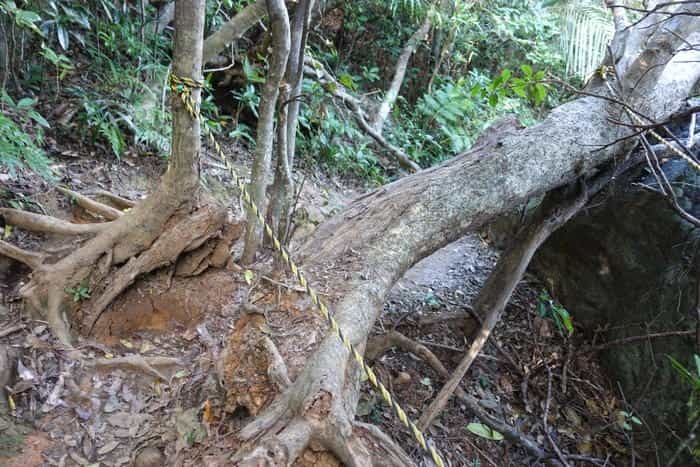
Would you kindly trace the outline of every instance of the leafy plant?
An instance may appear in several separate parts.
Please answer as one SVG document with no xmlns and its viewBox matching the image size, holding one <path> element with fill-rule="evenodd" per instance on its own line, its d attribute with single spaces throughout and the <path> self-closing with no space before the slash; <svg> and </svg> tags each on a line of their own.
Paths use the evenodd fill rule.
<svg viewBox="0 0 700 467">
<path fill-rule="evenodd" d="M 472 89 L 472 96 L 480 95 L 482 98 L 486 99 L 491 107 L 496 107 L 500 101 L 506 97 L 518 97 L 527 99 L 536 105 L 543 103 L 547 95 L 547 85 L 542 82 L 545 74 L 543 70 L 533 72 L 533 68 L 529 64 L 524 64 L 519 67 L 522 73 L 522 77 L 513 77 L 511 70 L 507 68 L 502 70 L 502 72 L 486 86 L 475 85 Z"/>
<path fill-rule="evenodd" d="M 48 2 L 47 6 L 44 10 L 44 14 L 48 19 L 42 22 L 40 27 L 45 37 L 50 37 L 54 31 L 57 39 L 61 48 L 65 51 L 69 50 L 71 37 L 75 38 L 84 48 L 85 42 L 83 32 L 91 29 L 90 18 L 89 12 L 82 5 L 71 2 L 69 7 L 65 2 L 52 0 Z"/>
<path fill-rule="evenodd" d="M 6 14 L 10 17 L 14 19 L 15 24 L 21 28 L 28 29 L 38 34 L 42 33 L 35 23 L 41 22 L 41 18 L 35 11 L 22 9 L 18 8 L 16 2 L 11 0 L 0 1 L 0 11 Z"/>
<path fill-rule="evenodd" d="M 540 294 L 537 309 L 540 317 L 552 320 L 555 324 L 560 334 L 565 337 L 573 335 L 574 330 L 573 321 L 568 311 L 553 299 L 545 289 Z"/>
<path fill-rule="evenodd" d="M 38 99 L 26 97 L 15 102 L 9 95 L 2 91 L 0 95 L 0 105 L 3 111 L 0 115 L 0 165 L 9 169 L 12 174 L 17 167 L 25 166 L 48 179 L 52 179 L 53 175 L 49 167 L 50 161 L 40 146 L 43 142 L 43 130 L 49 128 L 49 124 L 46 120 L 35 108 Z M 31 129 L 32 137 L 24 128 Z"/>
<path fill-rule="evenodd" d="M 91 294 L 90 287 L 85 283 L 83 283 L 71 288 L 66 289 L 66 293 L 72 296 L 74 302 L 78 302 L 86 300 L 90 298 Z"/>
<path fill-rule="evenodd" d="M 255 139 L 253 138 L 251 129 L 248 125 L 239 122 L 236 126 L 232 131 L 228 133 L 228 136 L 233 139 L 241 139 L 245 140 L 249 143 L 254 146 L 256 143 Z"/>
<path fill-rule="evenodd" d="M 242 110 L 246 108 L 251 111 L 256 118 L 258 117 L 258 110 L 260 102 L 260 97 L 255 86 L 251 83 L 247 83 L 243 91 L 232 91 L 232 94 L 238 102 L 238 107 L 236 115 L 236 121 Z"/>
<path fill-rule="evenodd" d="M 632 431 L 634 425 L 641 426 L 642 424 L 641 420 L 638 417 L 631 413 L 626 411 L 617 411 L 617 421 L 620 428 L 626 431 Z"/>
<path fill-rule="evenodd" d="M 681 363 L 670 355 L 666 355 L 672 366 L 680 377 L 684 381 L 690 385 L 691 392 L 687 403 L 688 411 L 688 423 L 695 425 L 700 417 L 700 356 L 694 353 L 693 358 L 693 369 L 687 368 Z M 691 446 L 692 452 L 696 460 L 700 460 L 700 442 L 694 440 L 694 445 Z"/>
<path fill-rule="evenodd" d="M 561 32 L 559 44 L 565 56 L 566 74 L 577 76 L 582 79 L 590 75 L 600 64 L 606 52 L 606 47 L 614 33 L 614 27 L 612 17 L 609 11 L 598 2 L 594 2 L 590 0 L 578 0 L 566 2 L 555 2 L 553 9 L 560 15 L 560 26 Z"/>
<path fill-rule="evenodd" d="M 504 439 L 503 435 L 499 432 L 486 425 L 479 423 L 474 422 L 468 424 L 467 429 L 472 433 L 480 437 L 494 441 L 500 441 Z"/>
</svg>

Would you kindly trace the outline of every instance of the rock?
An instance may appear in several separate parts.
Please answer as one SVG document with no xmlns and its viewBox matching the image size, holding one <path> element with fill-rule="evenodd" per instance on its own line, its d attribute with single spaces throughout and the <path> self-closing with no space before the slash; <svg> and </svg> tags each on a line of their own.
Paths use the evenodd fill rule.
<svg viewBox="0 0 700 467">
<path fill-rule="evenodd" d="M 397 376 L 394 380 L 394 384 L 398 386 L 399 385 L 403 385 L 409 383 L 411 380 L 411 376 L 409 373 L 405 372 L 401 371 L 403 372 L 399 372 Z"/>
<path fill-rule="evenodd" d="M 531 265 L 556 298 L 571 312 L 574 322 L 588 330 L 610 327 L 604 341 L 658 332 L 696 329 L 696 309 L 700 268 L 697 260 L 700 230 L 682 219 L 669 205 L 668 200 L 654 192 L 618 182 L 613 188 L 615 193 L 607 193 L 551 237 L 537 253 Z M 666 356 L 671 356 L 693 371 L 692 355 L 696 352 L 693 336 L 679 336 L 640 341 L 601 352 L 601 362 L 614 383 L 619 381 L 626 400 L 632 401 L 654 435 L 659 446 L 662 460 L 668 458 L 678 446 L 678 436 L 685 439 L 688 428 L 688 402 L 691 387 L 681 379 Z M 697 218 L 700 214 L 700 174 L 680 161 L 670 161 L 663 168 L 671 182 L 684 188 L 678 202 Z M 654 178 L 644 177 L 639 185 L 655 186 Z M 691 459 L 679 460 L 678 465 L 690 465 Z"/>
<path fill-rule="evenodd" d="M 160 467 L 165 465 L 165 457 L 162 452 L 158 449 L 154 447 L 147 447 L 139 452 L 136 457 L 134 461 L 134 467 Z"/>
</svg>

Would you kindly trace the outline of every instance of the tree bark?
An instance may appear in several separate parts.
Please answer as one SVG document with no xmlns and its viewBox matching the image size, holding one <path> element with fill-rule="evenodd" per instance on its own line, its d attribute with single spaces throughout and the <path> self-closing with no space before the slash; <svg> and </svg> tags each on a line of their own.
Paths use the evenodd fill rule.
<svg viewBox="0 0 700 467">
<path fill-rule="evenodd" d="M 286 239 L 291 216 L 292 172 L 295 156 L 296 135 L 303 76 L 304 55 L 308 33 L 310 13 L 313 6 L 313 0 L 301 0 L 297 5 L 291 25 L 291 45 L 289 58 L 285 74 L 286 92 L 280 96 L 280 108 L 278 112 L 278 140 L 277 161 L 274 180 L 271 190 L 270 220 L 271 224 L 276 230 L 278 238 L 284 243 Z"/>
<path fill-rule="evenodd" d="M 274 119 L 280 84 L 286 67 L 290 49 L 290 28 L 288 14 L 283 0 L 267 0 L 273 38 L 273 44 L 270 65 L 262 92 L 257 129 L 255 157 L 249 186 L 251 197 L 254 203 L 263 214 L 266 210 L 266 189 L 269 176 L 270 165 L 274 136 Z M 241 259 L 245 265 L 253 262 L 261 241 L 262 229 L 253 211 L 249 208 L 248 213 L 244 248 Z"/>
<path fill-rule="evenodd" d="M 96 234 L 66 256 L 53 263 L 34 264 L 31 279 L 20 291 L 29 306 L 45 317 L 53 332 L 60 341 L 69 346 L 71 341 L 70 321 L 77 321 L 77 326 L 81 331 L 88 332 L 108 303 L 107 298 L 115 296 L 131 284 L 137 276 L 161 266 L 175 262 L 181 253 L 196 248 L 219 230 L 224 221 L 223 209 L 205 206 L 200 210 L 198 201 L 200 144 L 199 122 L 188 113 L 177 95 L 172 97 L 173 129 L 172 155 L 167 170 L 153 194 L 127 212 L 103 209 L 105 205 L 81 198 L 83 206 L 115 219 L 91 229 L 60 221 L 53 222 L 46 216 L 28 216 L 13 210 L 6 210 L 1 213 L 5 219 L 19 220 L 21 227 L 36 230 L 56 229 L 63 234 L 95 233 Z M 204 21 L 204 0 L 178 0 L 176 4 L 173 72 L 178 76 L 201 80 L 201 56 Z M 66 291 L 79 285 L 91 288 L 91 298 L 77 306 Z M 199 229 L 186 229 L 191 213 L 197 213 Z M 195 106 L 199 105 L 199 89 L 191 89 Z M 113 274 L 116 280 L 106 281 L 106 277 Z"/>
</svg>

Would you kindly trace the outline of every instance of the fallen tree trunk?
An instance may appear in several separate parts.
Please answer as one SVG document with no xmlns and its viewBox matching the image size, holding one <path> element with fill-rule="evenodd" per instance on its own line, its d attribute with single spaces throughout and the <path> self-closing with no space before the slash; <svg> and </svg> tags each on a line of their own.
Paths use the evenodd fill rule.
<svg viewBox="0 0 700 467">
<path fill-rule="evenodd" d="M 319 287 L 330 293 L 335 317 L 347 338 L 362 349 L 392 285 L 417 261 L 531 197 L 542 194 L 586 174 L 596 173 L 596 168 L 629 149 L 631 129 L 611 124 L 608 117 L 622 115 L 622 108 L 608 93 L 599 78 L 588 87 L 589 95 L 557 107 L 542 123 L 527 129 L 506 131 L 480 139 L 471 151 L 446 163 L 400 180 L 357 199 L 348 208 L 320 226 L 300 252 L 303 266 Z M 303 352 L 303 369 L 290 377 L 294 382 L 239 433 L 242 439 L 250 441 L 234 457 L 242 465 L 288 465 L 312 442 L 334 452 L 347 465 L 401 464 L 387 453 L 380 459 L 368 432 L 360 430 L 353 420 L 358 397 L 359 369 L 350 363 L 348 351 L 320 320 L 307 319 L 307 327 L 328 336 L 311 352 Z M 628 32 L 626 43 L 633 46 L 626 52 L 634 55 L 618 62 L 622 88 L 631 107 L 655 120 L 662 120 L 680 107 L 700 77 L 700 67 L 688 67 L 676 52 L 697 26 L 697 20 L 690 16 L 652 17 Z M 664 19 L 664 27 L 653 29 L 645 26 Z M 309 316 L 314 316 L 307 302 L 299 302 Z M 308 348 L 308 343 L 299 340 L 297 348 Z M 636 48 L 639 43 L 647 44 L 645 49 Z M 700 6 L 686 5 L 698 11 Z"/>
</svg>

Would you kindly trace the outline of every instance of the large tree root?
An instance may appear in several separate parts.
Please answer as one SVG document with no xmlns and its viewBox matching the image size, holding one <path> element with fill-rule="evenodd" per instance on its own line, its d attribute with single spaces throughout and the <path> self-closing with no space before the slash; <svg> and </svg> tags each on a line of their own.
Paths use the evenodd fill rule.
<svg viewBox="0 0 700 467">
<path fill-rule="evenodd" d="M 237 322 L 223 358 L 222 378 L 227 386 L 227 411 L 243 406 L 255 417 L 237 436 L 245 443 L 232 459 L 234 465 L 247 466 L 270 465 L 291 465 L 295 459 L 333 454 L 338 461 L 350 466 L 382 465 L 391 466 L 410 466 L 414 464 L 401 448 L 377 428 L 353 421 L 358 394 L 355 385 L 344 386 L 342 379 L 344 372 L 328 374 L 326 365 L 346 365 L 339 354 L 335 336 L 328 336 L 318 351 L 318 365 L 310 365 L 292 382 L 286 365 L 272 340 L 266 334 L 266 319 L 262 313 L 245 313 Z M 324 461 L 314 457 L 313 465 L 333 465 L 326 456 Z"/>
<path fill-rule="evenodd" d="M 32 270 L 31 279 L 20 291 L 27 303 L 47 320 L 56 337 L 66 346 L 71 343 L 70 324 L 82 333 L 89 333 L 109 304 L 139 276 L 161 267 L 175 264 L 182 255 L 192 251 L 188 257 L 192 265 L 192 257 L 196 257 L 196 269 L 184 268 L 190 273 L 200 272 L 211 264 L 221 265 L 231 243 L 237 236 L 231 230 L 220 240 L 216 238 L 227 220 L 224 210 L 212 204 L 193 205 L 174 196 L 167 199 L 168 192 L 159 192 L 137 206 L 120 197 L 100 195 L 115 204 L 117 208 L 97 202 L 70 190 L 59 189 L 86 210 L 111 221 L 97 224 L 77 224 L 50 217 L 9 209 L 1 209 L 0 214 L 5 222 L 32 231 L 64 235 L 93 235 L 65 256 L 57 260 L 46 254 L 25 251 L 6 242 L 0 242 L 0 253 L 28 265 Z M 195 255 L 193 250 L 200 248 L 206 250 L 206 255 Z M 208 260 L 215 253 L 216 259 Z M 126 213 L 119 209 L 129 209 Z"/>
</svg>

